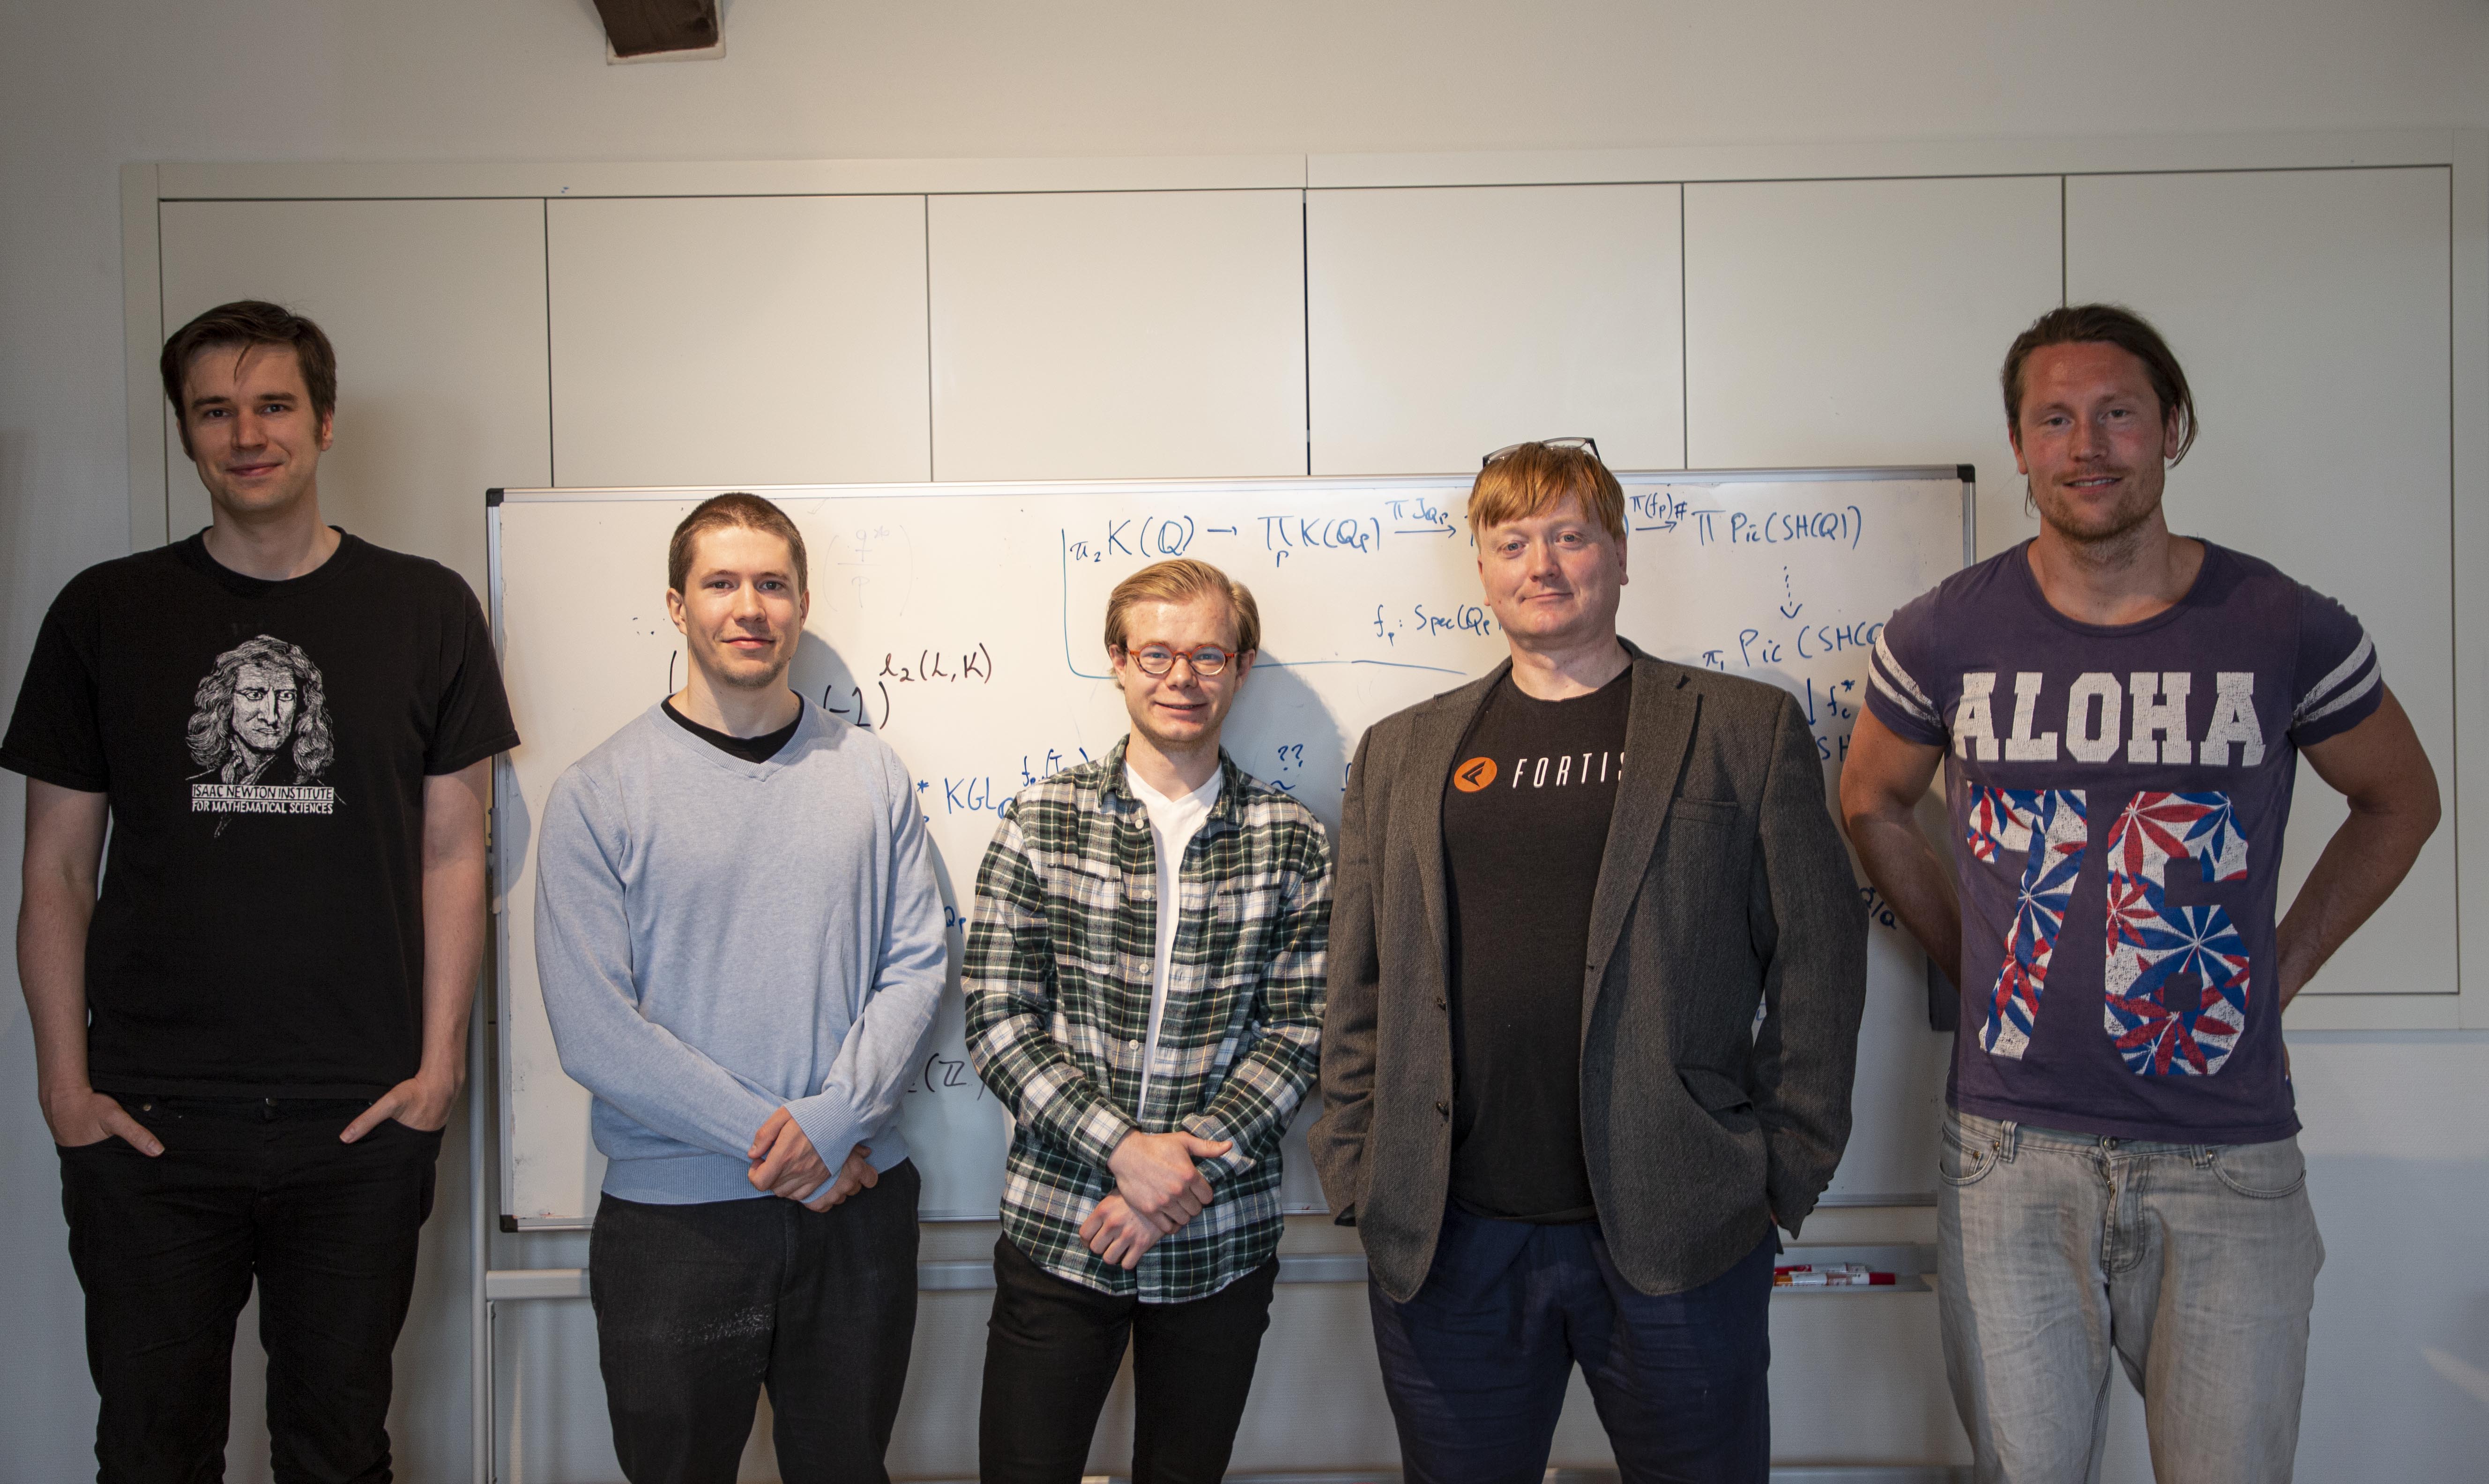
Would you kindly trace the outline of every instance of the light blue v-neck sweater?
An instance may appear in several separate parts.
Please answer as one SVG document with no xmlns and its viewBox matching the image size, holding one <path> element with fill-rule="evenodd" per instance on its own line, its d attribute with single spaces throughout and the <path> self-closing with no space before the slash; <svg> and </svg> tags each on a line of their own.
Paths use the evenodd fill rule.
<svg viewBox="0 0 2489 1484">
<path fill-rule="evenodd" d="M 550 791 L 538 834 L 534 941 L 541 986 L 564 1070 L 592 1093 L 591 1133 L 609 1161 L 603 1190 L 623 1199 L 672 1205 L 754 1197 L 745 1151 L 767 1115 L 785 1104 L 832 1172 L 858 1142 L 881 1170 L 907 1156 L 896 1113 L 945 981 L 947 935 L 917 793 L 895 753 L 877 737 L 806 705 L 794 736 L 767 762 L 746 762 L 698 738 L 652 707 L 568 769 Z"/>
</svg>

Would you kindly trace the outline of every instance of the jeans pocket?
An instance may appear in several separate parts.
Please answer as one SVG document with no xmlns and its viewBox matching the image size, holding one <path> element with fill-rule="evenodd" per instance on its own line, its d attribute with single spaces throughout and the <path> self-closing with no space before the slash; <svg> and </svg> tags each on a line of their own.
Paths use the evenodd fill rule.
<svg viewBox="0 0 2489 1484">
<path fill-rule="evenodd" d="M 1973 1145 L 1965 1141 L 1951 1119 L 1943 1123 L 1938 1170 L 1940 1179 L 1955 1186 L 1968 1186 L 1986 1177 L 1997 1163 L 1994 1150 L 1985 1145 Z"/>
<path fill-rule="evenodd" d="M 2212 1168 L 2220 1182 L 2232 1191 L 2250 1198 L 2265 1200 L 2278 1199 L 2301 1191 L 2306 1181 L 2304 1160 L 2294 1137 L 2266 1143 L 2217 1147 L 2212 1154 Z"/>
</svg>

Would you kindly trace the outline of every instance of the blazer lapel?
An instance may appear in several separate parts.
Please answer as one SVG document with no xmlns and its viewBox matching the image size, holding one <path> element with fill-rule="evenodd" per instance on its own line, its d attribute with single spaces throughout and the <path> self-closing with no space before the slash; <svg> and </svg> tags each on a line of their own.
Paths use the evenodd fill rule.
<svg viewBox="0 0 2489 1484">
<path fill-rule="evenodd" d="M 1629 707 L 1624 774 L 1618 788 L 1592 906 L 1588 943 L 1589 961 L 1604 966 L 1643 882 L 1669 810 L 1696 723 L 1700 702 L 1672 669 L 1635 649 L 1633 690 Z M 1585 1025 L 1604 973 L 1587 972 Z"/>
<path fill-rule="evenodd" d="M 1442 791 L 1462 742 L 1487 699 L 1511 667 L 1508 658 L 1481 680 L 1439 699 L 1415 729 L 1406 761 L 1406 780 L 1415 786 L 1408 805 L 1409 830 L 1439 975 L 1448 975 L 1449 959 L 1448 911 L 1442 830 Z"/>
</svg>

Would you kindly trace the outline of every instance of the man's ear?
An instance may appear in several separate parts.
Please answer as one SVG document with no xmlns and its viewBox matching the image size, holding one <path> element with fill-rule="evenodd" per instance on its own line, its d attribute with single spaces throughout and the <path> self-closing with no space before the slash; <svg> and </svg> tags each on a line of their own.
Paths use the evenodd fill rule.
<svg viewBox="0 0 2489 1484">
<path fill-rule="evenodd" d="M 331 448 L 333 442 L 334 408 L 320 416 L 318 445 L 321 451 L 326 452 Z"/>
<path fill-rule="evenodd" d="M 684 598 L 680 592 L 670 587 L 666 592 L 665 599 L 669 617 L 678 631 L 688 636 L 686 624 Z"/>
</svg>

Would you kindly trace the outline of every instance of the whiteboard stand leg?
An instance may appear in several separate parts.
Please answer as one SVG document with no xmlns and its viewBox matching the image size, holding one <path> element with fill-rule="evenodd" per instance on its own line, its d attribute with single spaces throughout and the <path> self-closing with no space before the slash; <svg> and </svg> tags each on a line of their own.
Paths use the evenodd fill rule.
<svg viewBox="0 0 2489 1484">
<path fill-rule="evenodd" d="M 487 1055 L 484 1006 L 479 1002 L 471 1013 L 469 1084 L 471 1396 L 472 1458 L 473 1484 L 492 1484 L 495 1437 L 492 1314 L 488 1294 L 490 1210 L 486 1130 L 491 1112 L 486 1091 Z"/>
</svg>

